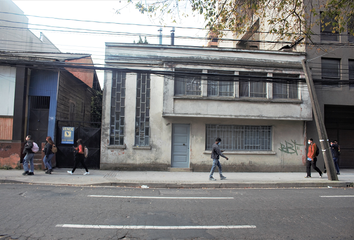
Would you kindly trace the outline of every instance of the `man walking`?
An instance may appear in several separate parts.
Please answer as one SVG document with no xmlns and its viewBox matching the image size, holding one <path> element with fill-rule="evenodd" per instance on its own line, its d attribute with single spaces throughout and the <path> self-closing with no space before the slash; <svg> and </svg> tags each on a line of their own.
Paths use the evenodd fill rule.
<svg viewBox="0 0 354 240">
<path fill-rule="evenodd" d="M 339 164 L 338 165 L 339 153 L 339 149 L 337 140 L 332 141 L 334 142 L 330 142 L 330 144 L 332 156 L 334 163 L 337 173 L 337 175 L 340 175 Z"/>
<path fill-rule="evenodd" d="M 26 142 L 24 147 L 23 154 L 26 154 L 23 160 L 23 165 L 24 171 L 23 175 L 34 175 L 34 167 L 33 162 L 34 154 L 32 150 L 33 144 L 33 140 L 31 140 L 31 135 L 28 135 L 26 138 Z M 28 164 L 30 164 L 30 169 L 29 171 Z"/>
<path fill-rule="evenodd" d="M 210 172 L 209 179 L 209 180 L 214 181 L 216 181 L 217 180 L 213 178 L 213 174 L 216 167 L 216 165 L 219 169 L 220 180 L 222 180 L 226 179 L 226 177 L 222 175 L 222 168 L 219 160 L 219 156 L 221 156 L 228 160 L 228 158 L 222 154 L 222 153 L 219 147 L 221 140 L 220 138 L 217 138 L 212 146 L 212 150 L 211 157 L 213 160 L 213 164 Z"/>
<path fill-rule="evenodd" d="M 306 178 L 312 177 L 311 176 L 311 164 L 313 168 L 313 169 L 317 171 L 319 173 L 320 177 L 322 177 L 322 173 L 320 169 L 316 166 L 317 158 L 318 147 L 317 146 L 313 141 L 312 137 L 311 139 L 308 140 L 309 147 L 308 148 L 308 157 L 306 163 L 306 168 L 307 174 Z"/>
</svg>

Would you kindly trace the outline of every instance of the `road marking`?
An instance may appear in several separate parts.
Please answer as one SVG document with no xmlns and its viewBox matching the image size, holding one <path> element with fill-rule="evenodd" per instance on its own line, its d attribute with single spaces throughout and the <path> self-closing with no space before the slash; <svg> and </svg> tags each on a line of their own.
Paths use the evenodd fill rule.
<svg viewBox="0 0 354 240">
<path fill-rule="evenodd" d="M 354 195 L 334 195 L 330 196 L 331 195 L 327 196 L 321 196 L 319 197 L 328 198 L 333 198 L 348 197 L 354 197 Z"/>
<path fill-rule="evenodd" d="M 205 226 L 157 226 L 135 225 L 99 225 L 79 224 L 57 224 L 56 227 L 67 228 L 75 228 L 96 229 L 133 229 L 137 230 L 142 229 L 149 230 L 147 229 L 160 230 L 176 230 L 195 229 L 245 229 L 256 228 L 256 226 L 254 225 L 227 225 Z"/>
<path fill-rule="evenodd" d="M 221 200 L 230 199 L 234 199 L 234 197 L 173 197 L 155 196 L 123 196 L 105 195 L 88 195 L 88 197 L 107 198 L 128 198 L 147 199 L 189 199 L 187 200 L 194 199 L 213 200 Z"/>
</svg>

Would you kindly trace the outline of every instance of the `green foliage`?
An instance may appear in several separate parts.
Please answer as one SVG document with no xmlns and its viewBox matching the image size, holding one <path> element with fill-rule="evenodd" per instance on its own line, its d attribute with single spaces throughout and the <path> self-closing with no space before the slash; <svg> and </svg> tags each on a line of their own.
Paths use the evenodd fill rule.
<svg viewBox="0 0 354 240">
<path fill-rule="evenodd" d="M 92 122 L 101 123 L 102 117 L 102 91 L 96 91 L 94 96 L 92 97 L 91 98 L 91 120 Z"/>
<path fill-rule="evenodd" d="M 139 36 L 139 42 L 138 40 L 137 44 L 148 44 L 147 38 L 145 36 L 144 42 L 142 39 L 140 35 Z M 134 42 L 135 44 L 135 41 Z"/>
<path fill-rule="evenodd" d="M 220 34 L 223 30 L 228 29 L 237 34 L 241 34 L 248 30 L 250 27 L 258 18 L 267 19 L 268 27 L 267 31 L 282 39 L 294 40 L 302 36 L 311 37 L 313 25 L 318 25 L 322 22 L 323 27 L 330 24 L 333 32 L 343 33 L 348 28 L 348 33 L 354 35 L 354 0 L 328 0 L 321 4 L 322 0 L 188 0 L 184 1 L 178 0 L 162 0 L 156 1 L 129 0 L 142 14 L 146 14 L 152 17 L 157 17 L 163 20 L 166 15 L 171 15 L 173 20 L 180 16 L 181 8 L 185 8 L 187 3 L 195 14 L 199 14 L 204 16 L 206 23 L 205 27 Z M 336 21 L 329 22 L 328 19 L 335 19 Z M 318 17 L 321 9 L 321 17 Z M 186 17 L 187 15 L 181 15 Z"/>
</svg>

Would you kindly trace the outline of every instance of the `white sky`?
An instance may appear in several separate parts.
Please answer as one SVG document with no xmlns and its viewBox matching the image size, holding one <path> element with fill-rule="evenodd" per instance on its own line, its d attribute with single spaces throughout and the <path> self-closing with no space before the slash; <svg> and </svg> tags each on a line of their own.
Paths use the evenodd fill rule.
<svg viewBox="0 0 354 240">
<path fill-rule="evenodd" d="M 29 28 L 38 36 L 41 31 L 63 52 L 80 53 L 86 53 L 91 54 L 95 64 L 103 64 L 104 60 L 105 42 L 116 42 L 129 43 L 138 42 L 140 33 L 144 41 L 144 34 L 158 34 L 159 26 L 139 26 L 120 24 L 107 24 L 87 22 L 69 21 L 47 18 L 40 18 L 28 16 L 29 20 Z M 126 5 L 126 1 L 76 1 L 64 0 L 60 1 L 44 0 L 40 1 L 22 0 L 14 0 L 17 6 L 27 15 L 32 15 L 45 17 L 87 20 L 101 22 L 128 23 L 151 25 L 159 25 L 159 21 L 150 19 L 146 16 L 140 13 L 132 6 L 123 9 L 119 15 L 115 11 Z M 165 26 L 177 26 L 202 28 L 204 25 L 202 16 L 183 18 L 176 24 L 166 21 Z M 87 30 L 106 31 L 110 31 L 111 33 L 104 34 L 84 33 L 77 33 L 79 30 L 73 29 L 70 33 L 62 31 L 48 31 L 52 27 L 38 26 L 34 24 L 65 27 L 61 30 L 67 30 L 68 28 L 79 28 Z M 180 29 L 176 28 L 175 36 L 206 37 L 206 31 L 194 29 Z M 204 45 L 205 41 L 187 40 L 175 38 L 175 45 Z M 159 44 L 158 38 L 151 37 L 147 37 L 147 41 L 151 44 Z M 103 87 L 103 71 L 97 71 L 101 87 Z M 164 27 L 163 30 L 163 35 L 170 35 L 171 28 Z M 122 34 L 118 35 L 112 32 L 136 33 L 136 36 L 127 36 L 127 34 Z M 165 36 L 162 43 L 169 45 L 171 40 Z"/>
</svg>

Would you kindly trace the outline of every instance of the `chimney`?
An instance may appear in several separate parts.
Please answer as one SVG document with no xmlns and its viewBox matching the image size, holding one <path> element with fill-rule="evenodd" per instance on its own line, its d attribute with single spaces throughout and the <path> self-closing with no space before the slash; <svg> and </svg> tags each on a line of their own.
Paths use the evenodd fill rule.
<svg viewBox="0 0 354 240">
<path fill-rule="evenodd" d="M 174 46 L 174 39 L 175 31 L 175 27 L 173 27 L 171 31 L 171 46 Z"/>
</svg>

